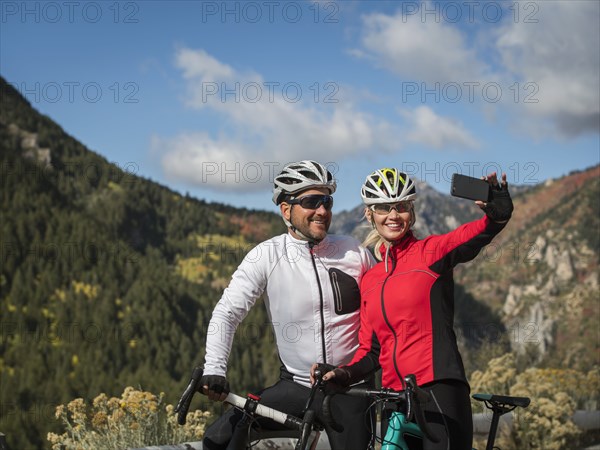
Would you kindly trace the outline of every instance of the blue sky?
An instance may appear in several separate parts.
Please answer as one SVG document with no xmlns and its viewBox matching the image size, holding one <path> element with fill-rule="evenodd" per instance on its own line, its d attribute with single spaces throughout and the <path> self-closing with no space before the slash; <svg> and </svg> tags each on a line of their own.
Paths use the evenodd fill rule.
<svg viewBox="0 0 600 450">
<path fill-rule="evenodd" d="M 368 172 L 383 166 L 397 166 L 445 193 L 453 172 L 476 176 L 495 170 L 506 171 L 510 183 L 532 184 L 600 163 L 600 27 L 600 3 L 595 1 L 552 1 L 345 2 L 324 1 L 234 1 L 40 2 L 5 1 L 0 4 L 0 74 L 17 88 L 38 110 L 54 119 L 72 136 L 126 170 L 204 200 L 275 211 L 270 192 L 273 175 L 287 162 L 313 158 L 329 166 L 338 181 L 335 210 L 345 210 L 360 204 L 359 188 Z"/>
</svg>

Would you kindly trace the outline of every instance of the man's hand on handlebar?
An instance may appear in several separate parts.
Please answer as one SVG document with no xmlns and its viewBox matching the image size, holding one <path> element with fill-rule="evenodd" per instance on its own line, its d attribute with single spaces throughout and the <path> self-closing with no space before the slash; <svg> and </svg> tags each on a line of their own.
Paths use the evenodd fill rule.
<svg viewBox="0 0 600 450">
<path fill-rule="evenodd" d="M 332 365 L 323 363 L 315 363 L 311 366 L 310 373 L 310 381 L 312 386 L 317 382 L 317 378 L 322 380 L 325 375 L 330 372 L 334 370 L 336 367 Z"/>
<path fill-rule="evenodd" d="M 217 375 L 204 375 L 200 380 L 199 387 L 198 391 L 206 395 L 207 395 L 210 400 L 218 401 L 222 401 L 226 398 L 230 391 L 229 383 L 225 377 Z"/>
<path fill-rule="evenodd" d="M 316 363 L 311 367 L 310 376 L 311 384 L 316 383 L 316 373 L 318 370 L 322 374 L 322 381 L 325 382 L 332 383 L 342 388 L 347 388 L 350 384 L 350 373 L 348 369 L 344 367 L 336 367 L 330 364 Z"/>
</svg>

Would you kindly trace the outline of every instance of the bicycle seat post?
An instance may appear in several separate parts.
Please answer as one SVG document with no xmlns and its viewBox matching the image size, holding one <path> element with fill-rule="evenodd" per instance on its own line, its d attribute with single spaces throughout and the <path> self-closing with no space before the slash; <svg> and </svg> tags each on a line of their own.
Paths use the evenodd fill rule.
<svg viewBox="0 0 600 450">
<path fill-rule="evenodd" d="M 493 450 L 496 435 L 500 417 L 506 413 L 512 411 L 518 407 L 527 408 L 530 403 L 530 398 L 526 397 L 518 397 L 494 395 L 492 394 L 477 393 L 472 396 L 475 400 L 482 401 L 488 409 L 492 410 L 493 414 L 489 432 L 488 435 L 488 442 L 485 450 Z"/>
<path fill-rule="evenodd" d="M 498 411 L 496 408 L 492 408 L 493 414 L 489 432 L 488 435 L 488 439 L 486 447 L 486 450 L 493 450 L 494 446 L 495 438 L 496 435 L 500 417 L 503 413 Z"/>
<path fill-rule="evenodd" d="M 507 407 L 507 406 L 493 402 L 486 402 L 485 403 L 488 408 L 493 411 L 492 419 L 488 436 L 488 440 L 486 450 L 493 450 L 500 417 L 506 413 L 512 411 L 514 408 L 514 406 Z"/>
</svg>

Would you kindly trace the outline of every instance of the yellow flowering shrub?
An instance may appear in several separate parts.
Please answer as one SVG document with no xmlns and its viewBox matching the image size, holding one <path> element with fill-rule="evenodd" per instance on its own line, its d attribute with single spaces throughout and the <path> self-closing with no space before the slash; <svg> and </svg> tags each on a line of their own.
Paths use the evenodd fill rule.
<svg viewBox="0 0 600 450">
<path fill-rule="evenodd" d="M 514 354 L 508 353 L 500 357 L 490 360 L 485 371 L 475 371 L 471 376 L 470 383 L 472 393 L 480 392 L 501 395 L 528 397 L 532 400 L 528 408 L 518 408 L 513 411 L 512 430 L 499 430 L 496 443 L 500 448 L 508 450 L 517 450 L 538 448 L 546 450 L 563 450 L 575 448 L 582 431 L 573 423 L 572 418 L 578 406 L 590 409 L 596 408 L 600 383 L 600 370 L 595 368 L 586 374 L 572 369 L 550 369 L 530 368 L 521 373 L 517 373 Z M 483 412 L 483 403 L 473 401 L 472 405 L 475 412 Z M 477 448 L 485 448 L 484 442 L 476 442 Z"/>
<path fill-rule="evenodd" d="M 578 427 L 571 421 L 576 408 L 576 396 L 575 391 L 580 380 L 586 379 L 584 375 L 571 369 L 545 369 L 531 368 L 518 375 L 516 384 L 511 388 L 510 394 L 516 396 L 526 396 L 532 399 L 530 406 L 525 410 L 516 412 L 515 426 L 518 438 L 524 448 L 543 448 L 549 450 L 571 449 L 581 433 Z"/>
<path fill-rule="evenodd" d="M 586 376 L 585 385 L 585 395 L 582 400 L 584 410 L 596 410 L 600 408 L 600 367 L 597 366 L 590 370 Z"/>
<path fill-rule="evenodd" d="M 474 393 L 484 393 L 502 395 L 507 395 L 511 387 L 514 383 L 517 372 L 515 362 L 515 356 L 511 353 L 507 353 L 499 357 L 491 359 L 488 363 L 488 368 L 484 371 L 474 371 L 471 375 L 470 379 L 471 391 Z M 482 412 L 484 407 L 481 402 L 472 402 L 474 412 Z"/>
<path fill-rule="evenodd" d="M 157 395 L 127 387 L 120 398 L 110 397 L 103 393 L 97 396 L 89 406 L 80 398 L 73 400 L 66 405 L 58 405 L 55 415 L 65 427 L 64 434 L 49 433 L 48 438 L 53 450 L 94 450 L 101 449 L 114 450 L 132 447 L 141 447 L 153 445 L 165 445 L 197 440 L 203 436 L 206 423 L 210 416 L 209 412 L 193 411 L 188 414 L 186 426 L 178 425 L 173 405 L 165 405 L 163 400 L 164 394 Z"/>
</svg>

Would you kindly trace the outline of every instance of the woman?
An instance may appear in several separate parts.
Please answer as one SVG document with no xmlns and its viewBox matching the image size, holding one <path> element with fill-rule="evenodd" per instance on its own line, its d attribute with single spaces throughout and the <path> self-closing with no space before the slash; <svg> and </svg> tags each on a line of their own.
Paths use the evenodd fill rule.
<svg viewBox="0 0 600 450">
<path fill-rule="evenodd" d="M 471 449 L 473 429 L 468 384 L 453 328 L 454 314 L 453 268 L 459 263 L 472 260 L 504 227 L 511 216 L 513 208 L 504 173 L 500 185 L 495 172 L 484 178 L 491 185 L 489 202 L 475 202 L 486 213 L 481 219 L 465 224 L 446 234 L 417 239 L 412 230 L 415 220 L 414 202 L 417 197 L 414 180 L 395 169 L 386 168 L 370 173 L 362 187 L 361 194 L 365 207 L 365 217 L 373 228 L 364 245 L 374 245 L 375 255 L 381 262 L 367 272 L 361 282 L 361 328 L 359 334 L 359 349 L 350 364 L 327 372 L 324 378 L 345 386 L 361 380 L 380 365 L 382 369 L 382 386 L 403 391 L 403 376 L 413 373 L 421 387 L 430 392 L 432 400 L 424 406 L 427 421 L 435 435 L 440 438 L 438 443 L 425 440 L 422 447 L 426 450 L 441 449 Z"/>
</svg>

